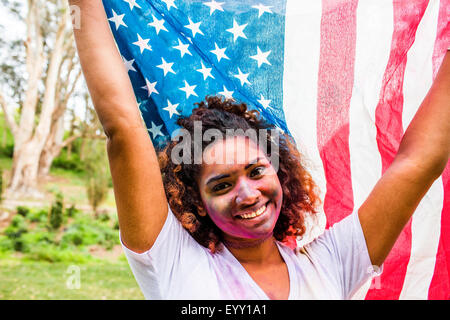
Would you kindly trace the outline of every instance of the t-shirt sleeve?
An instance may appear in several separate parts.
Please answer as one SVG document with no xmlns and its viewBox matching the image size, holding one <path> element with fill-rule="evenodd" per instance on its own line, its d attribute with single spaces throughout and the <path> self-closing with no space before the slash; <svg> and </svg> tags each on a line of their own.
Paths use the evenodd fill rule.
<svg viewBox="0 0 450 320">
<path fill-rule="evenodd" d="M 370 279 L 374 276 L 378 276 L 382 273 L 382 268 L 372 265 L 357 211 L 351 214 L 327 230 L 319 237 L 305 247 L 312 257 L 314 263 L 318 264 L 327 275 L 329 281 L 338 286 L 342 293 L 344 299 L 350 299 L 358 289 Z"/>
<path fill-rule="evenodd" d="M 196 242 L 188 232 L 182 227 L 169 208 L 169 211 L 164 225 L 151 249 L 143 253 L 137 253 L 127 248 L 121 239 L 122 247 L 129 263 L 131 269 L 146 299 L 166 299 L 169 292 L 171 284 L 178 283 L 195 267 L 194 265 L 203 259 L 205 254 L 206 249 Z"/>
</svg>

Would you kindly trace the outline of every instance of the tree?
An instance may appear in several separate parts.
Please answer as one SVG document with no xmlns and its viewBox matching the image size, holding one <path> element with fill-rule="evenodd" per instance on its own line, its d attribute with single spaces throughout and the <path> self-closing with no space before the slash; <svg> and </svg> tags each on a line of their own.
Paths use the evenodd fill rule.
<svg viewBox="0 0 450 320">
<path fill-rule="evenodd" d="M 75 52 L 69 8 L 65 0 L 27 0 L 25 20 L 20 16 L 20 2 L 3 0 L 26 25 L 26 41 L 15 41 L 8 44 L 11 52 L 18 50 L 22 54 L 14 53 L 16 58 L 13 62 L 2 65 L 2 70 L 7 70 L 2 81 L 4 89 L 0 93 L 0 104 L 3 110 L 7 124 L 14 138 L 14 150 L 11 177 L 6 193 L 8 198 L 25 196 L 40 197 L 37 187 L 38 176 L 47 174 L 53 159 L 67 142 L 62 141 L 64 126 L 63 117 L 68 101 L 73 93 L 81 73 Z M 5 98 L 5 92 L 16 93 L 17 101 L 11 102 Z"/>
</svg>

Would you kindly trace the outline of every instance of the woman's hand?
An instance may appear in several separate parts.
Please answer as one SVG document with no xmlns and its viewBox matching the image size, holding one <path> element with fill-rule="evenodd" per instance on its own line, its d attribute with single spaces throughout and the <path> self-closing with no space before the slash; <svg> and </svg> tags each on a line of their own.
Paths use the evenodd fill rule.
<svg viewBox="0 0 450 320">
<path fill-rule="evenodd" d="M 392 248 L 397 238 L 433 182 L 441 175 L 447 164 L 450 154 L 450 52 L 447 51 L 434 83 L 404 135 L 395 159 L 388 169 L 378 182 L 369 196 L 359 210 L 359 216 L 372 264 L 381 265 Z"/>
<path fill-rule="evenodd" d="M 141 252 L 148 250 L 153 244 L 164 223 L 168 209 L 156 153 L 141 118 L 129 78 L 112 36 L 101 0 L 69 0 L 70 5 L 75 5 L 79 7 L 80 17 L 80 28 L 74 28 L 74 34 L 83 71 L 95 109 L 108 139 L 107 147 L 112 177 L 122 239 L 125 245 L 134 251 Z"/>
</svg>

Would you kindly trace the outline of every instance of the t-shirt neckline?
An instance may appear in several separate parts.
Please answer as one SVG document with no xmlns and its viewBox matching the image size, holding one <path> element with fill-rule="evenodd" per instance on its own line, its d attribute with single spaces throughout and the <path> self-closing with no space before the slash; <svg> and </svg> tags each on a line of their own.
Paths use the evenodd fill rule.
<svg viewBox="0 0 450 320">
<path fill-rule="evenodd" d="M 297 286 L 298 282 L 296 281 L 297 277 L 296 275 L 294 266 L 292 265 L 291 258 L 285 251 L 281 244 L 277 241 L 275 241 L 278 249 L 286 265 L 288 270 L 289 282 L 289 289 L 288 300 L 295 300 L 295 294 L 297 291 Z M 228 249 L 228 248 L 223 244 L 224 252 L 231 260 L 242 273 L 247 280 L 248 283 L 258 292 L 260 296 L 263 296 L 267 300 L 271 300 L 260 286 L 256 282 L 242 265 L 236 258 Z"/>
</svg>

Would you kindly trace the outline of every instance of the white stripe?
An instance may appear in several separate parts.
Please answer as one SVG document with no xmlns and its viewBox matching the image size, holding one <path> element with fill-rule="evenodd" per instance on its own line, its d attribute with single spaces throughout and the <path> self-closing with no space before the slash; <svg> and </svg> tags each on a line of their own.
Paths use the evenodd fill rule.
<svg viewBox="0 0 450 320">
<path fill-rule="evenodd" d="M 375 113 L 386 67 L 389 59 L 393 27 L 393 8 L 392 1 L 359 1 L 357 11 L 357 32 L 354 68 L 354 83 L 349 113 L 349 143 L 352 179 L 352 186 L 354 195 L 354 209 L 358 210 L 380 178 L 383 170 L 376 139 L 377 131 L 375 124 Z M 353 299 L 364 299 L 372 281 L 368 281 L 353 297 Z M 381 285 L 373 288 L 378 289 Z"/>
<path fill-rule="evenodd" d="M 440 234 L 440 224 L 443 201 L 443 189 L 442 180 L 438 179 L 432 186 L 413 215 L 411 229 L 412 235 L 411 254 L 406 273 L 403 287 L 399 299 L 428 299 L 428 291 L 433 275 Z M 403 86 L 404 101 L 403 110 L 403 125 L 406 129 L 427 93 L 432 83 L 432 57 L 437 29 L 437 25 L 439 10 L 439 0 L 431 0 L 417 30 L 415 42 L 408 53 Z"/>
<path fill-rule="evenodd" d="M 297 143 L 299 150 L 308 161 L 306 165 L 314 180 L 321 190 L 321 200 L 325 194 L 326 190 L 325 175 L 317 144 L 317 90 L 321 35 L 320 30 L 322 10 L 320 1 L 294 0 L 288 0 L 286 6 L 285 47 L 283 90 L 283 105 L 288 127 Z M 309 231 L 299 245 L 309 241 L 324 231 L 326 219 L 322 210 L 318 216 L 318 227 L 312 229 L 313 221 L 308 221 Z"/>
</svg>

